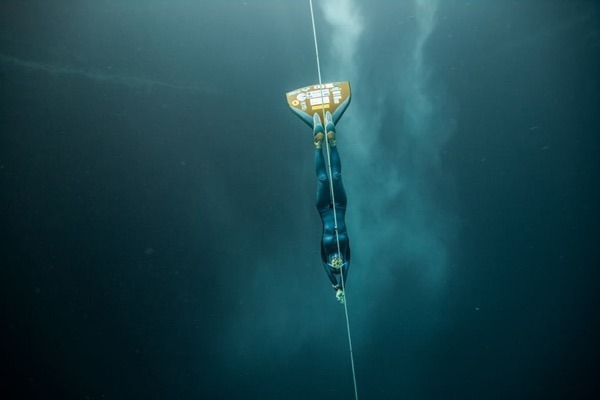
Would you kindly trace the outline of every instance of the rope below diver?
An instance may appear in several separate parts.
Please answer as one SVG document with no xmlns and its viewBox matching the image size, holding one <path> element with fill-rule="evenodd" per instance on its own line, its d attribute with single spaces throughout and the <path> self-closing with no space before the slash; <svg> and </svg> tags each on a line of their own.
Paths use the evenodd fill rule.
<svg viewBox="0 0 600 400">
<path fill-rule="evenodd" d="M 328 138 L 326 137 L 324 141 L 326 142 L 327 161 L 331 199 L 333 208 L 334 222 L 334 228 L 337 246 L 338 254 L 341 257 L 336 208 L 335 201 L 335 196 L 333 188 L 330 151 L 331 152 Z M 347 330 L 353 378 L 355 399 L 358 400 L 358 395 L 352 346 L 349 321 L 347 307 L 347 299 L 345 289 L 343 266 L 340 269 L 340 274 L 342 285 L 342 290 L 344 294 L 344 306 Z M 325 123 L 325 109 L 323 99 L 323 89 L 317 39 L 312 0 L 309 0 L 315 49 L 316 53 L 316 60 L 318 72 L 319 86 L 321 95 L 322 117 L 323 123 Z M 324 133 L 327 135 L 328 131 Z"/>
</svg>

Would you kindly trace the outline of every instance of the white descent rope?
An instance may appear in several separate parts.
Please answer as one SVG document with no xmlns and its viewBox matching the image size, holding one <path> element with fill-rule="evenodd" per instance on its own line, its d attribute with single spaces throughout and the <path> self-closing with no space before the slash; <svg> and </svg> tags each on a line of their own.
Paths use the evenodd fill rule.
<svg viewBox="0 0 600 400">
<path fill-rule="evenodd" d="M 325 137 L 327 155 L 330 192 L 334 218 L 334 230 L 336 239 L 338 255 L 340 257 L 342 256 L 340 248 L 335 198 L 333 187 L 331 166 L 330 147 L 328 139 L 329 138 Z M 347 306 L 347 298 L 345 288 L 343 266 L 340 269 L 340 273 L 344 298 L 344 306 L 351 362 L 355 396 L 355 400 L 358 400 L 358 396 L 356 379 L 354 363 L 350 329 Z M 312 0 L 309 0 L 310 7 L 314 41 L 316 54 L 316 59 L 319 83 L 319 88 L 321 92 L 321 99 L 323 99 L 323 89 L 317 39 Z M 322 107 L 323 123 L 326 123 L 324 101 L 321 102 Z M 326 136 L 328 132 L 324 132 Z M 348 262 L 348 260 L 343 261 Z"/>
</svg>

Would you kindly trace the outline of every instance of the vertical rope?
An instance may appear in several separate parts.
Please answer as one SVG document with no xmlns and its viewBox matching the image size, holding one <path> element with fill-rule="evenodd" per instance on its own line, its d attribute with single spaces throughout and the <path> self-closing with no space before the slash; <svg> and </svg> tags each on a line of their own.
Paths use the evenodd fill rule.
<svg viewBox="0 0 600 400">
<path fill-rule="evenodd" d="M 325 132 L 326 138 L 325 136 L 329 181 L 329 185 L 334 217 L 334 229 L 336 240 L 338 254 L 341 258 L 341 253 L 338 230 L 337 214 L 336 209 L 335 196 L 332 179 L 331 160 L 331 151 L 327 135 L 328 132 Z M 343 265 L 340 269 L 340 273 L 342 285 L 342 289 L 344 294 L 344 306 L 350 355 L 354 387 L 355 400 L 358 400 L 358 396 L 356 378 L 351 338 L 349 320 L 347 308 L 347 299 L 345 289 Z M 323 99 L 323 88 L 321 74 L 320 63 L 317 38 L 312 0 L 309 1 L 315 49 L 319 83 L 319 87 L 322 101 Z M 323 123 L 326 123 L 324 102 L 321 101 L 322 109 Z"/>
</svg>

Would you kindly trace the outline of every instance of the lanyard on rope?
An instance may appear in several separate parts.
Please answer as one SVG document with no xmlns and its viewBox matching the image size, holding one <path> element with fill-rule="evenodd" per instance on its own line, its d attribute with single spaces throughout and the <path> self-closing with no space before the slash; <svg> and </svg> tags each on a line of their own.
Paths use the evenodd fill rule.
<svg viewBox="0 0 600 400">
<path fill-rule="evenodd" d="M 327 137 L 328 132 L 325 132 L 326 138 L 325 136 L 327 158 L 327 162 L 329 179 L 329 185 L 334 217 L 334 229 L 337 247 L 338 255 L 340 258 L 342 256 L 340 247 L 335 196 L 332 179 L 331 160 L 331 151 L 328 138 Z M 342 289 L 344 293 L 344 306 L 350 355 L 354 387 L 355 400 L 358 400 L 358 395 L 355 370 L 349 322 L 347 306 L 347 299 L 345 289 L 343 265 L 340 269 L 340 274 L 342 285 Z M 321 96 L 322 103 L 323 105 L 323 87 L 321 75 L 320 63 L 314 15 L 312 0 L 309 0 L 314 41 L 319 84 L 319 88 Z M 322 107 L 322 120 L 325 124 L 325 107 Z"/>
</svg>

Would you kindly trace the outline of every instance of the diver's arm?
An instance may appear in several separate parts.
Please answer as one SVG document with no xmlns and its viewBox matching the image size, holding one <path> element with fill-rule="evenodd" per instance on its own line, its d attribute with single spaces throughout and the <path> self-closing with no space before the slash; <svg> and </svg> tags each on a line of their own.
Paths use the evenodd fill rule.
<svg viewBox="0 0 600 400">
<path fill-rule="evenodd" d="M 331 282 L 334 287 L 337 287 L 338 283 L 338 282 L 329 265 L 325 263 L 322 263 L 327 274 Z"/>
</svg>

